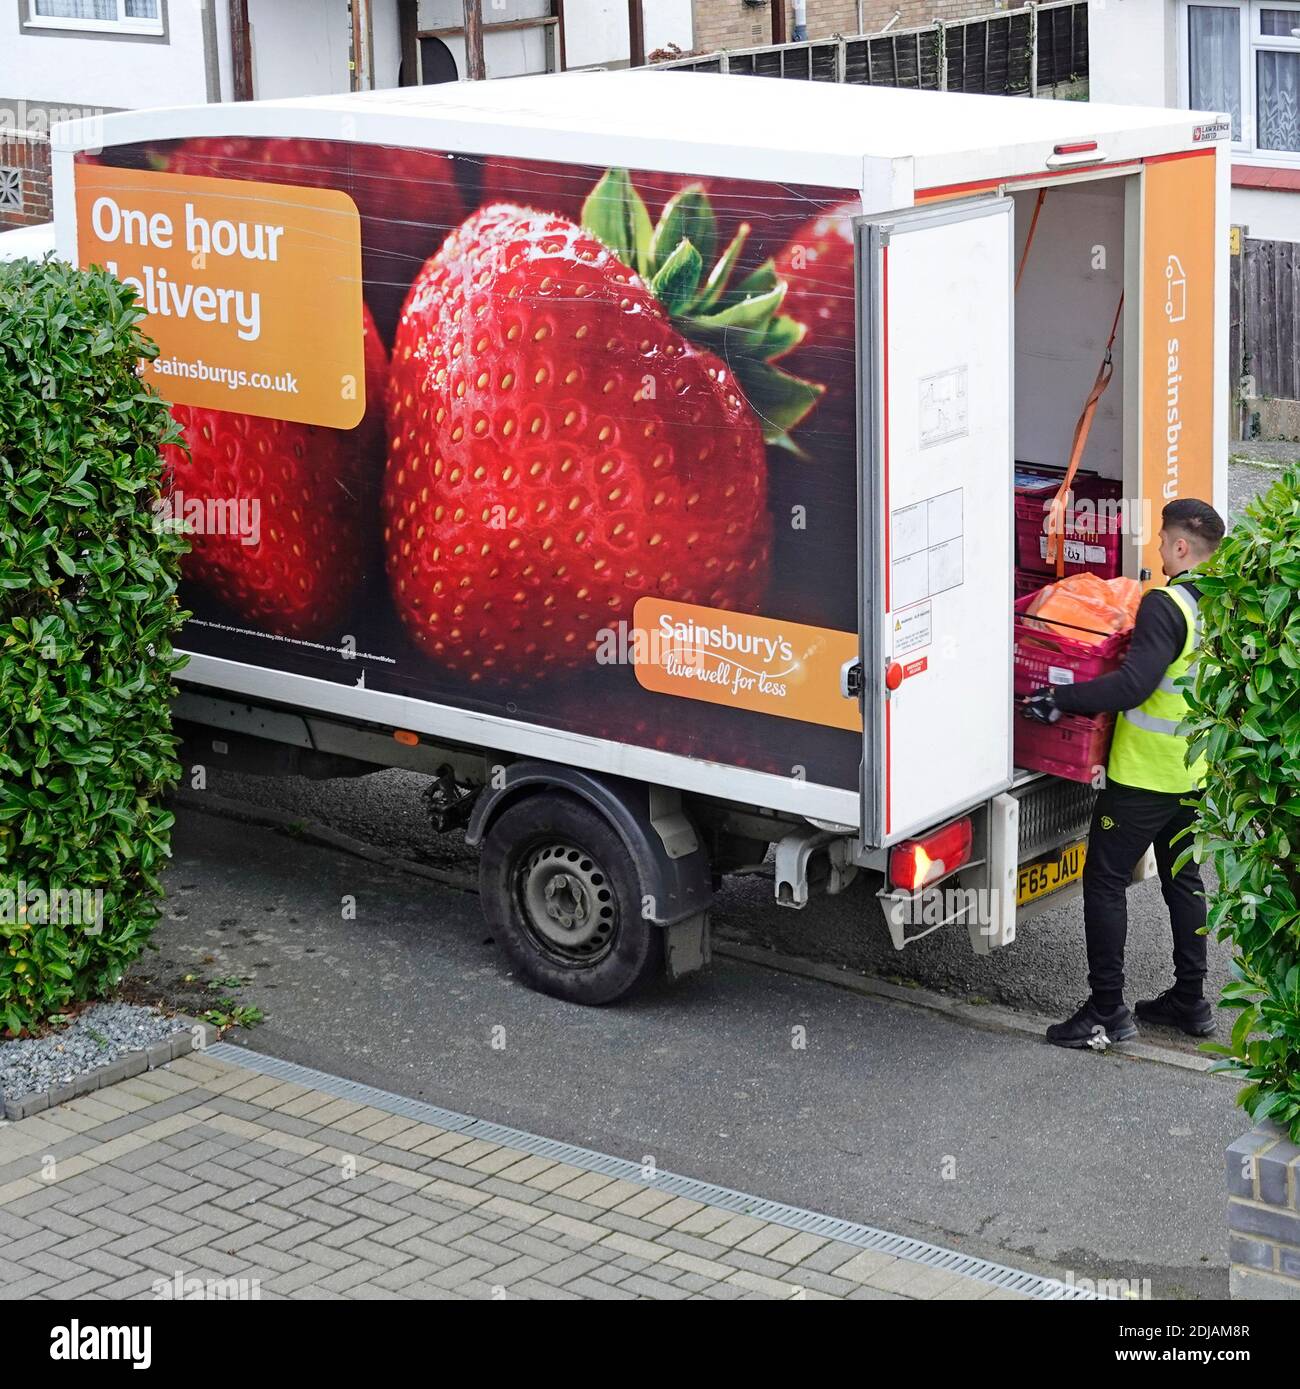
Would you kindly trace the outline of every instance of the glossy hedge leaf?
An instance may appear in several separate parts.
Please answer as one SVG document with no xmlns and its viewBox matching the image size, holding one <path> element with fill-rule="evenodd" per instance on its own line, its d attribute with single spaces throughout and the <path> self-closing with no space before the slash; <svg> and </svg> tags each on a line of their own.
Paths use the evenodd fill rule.
<svg viewBox="0 0 1300 1389">
<path fill-rule="evenodd" d="M 183 618 L 175 595 L 184 538 L 153 524 L 163 478 L 159 446 L 179 438 L 165 402 L 140 384 L 136 365 L 157 352 L 137 327 L 140 316 L 131 292 L 103 271 L 82 272 L 56 262 L 0 264 L 0 1031 L 23 1032 L 72 1003 L 110 990 L 145 944 L 159 913 L 157 868 L 166 855 L 171 818 L 159 798 L 179 775 L 170 723 L 171 677 L 179 662 L 170 643 Z"/>
<path fill-rule="evenodd" d="M 1295 900 L 1300 883 L 1300 800 L 1294 790 L 1300 775 L 1300 551 L 1300 469 L 1292 468 L 1268 493 L 1254 501 L 1204 569 L 1200 609 L 1204 631 L 1189 699 L 1190 721 L 1204 747 L 1209 768 L 1196 831 L 1197 856 L 1212 862 L 1219 883 L 1211 899 L 1209 926 L 1217 938 L 1233 944 L 1236 979 L 1224 989 L 1222 1006 L 1240 1010 L 1229 1043 L 1204 1048 L 1227 1059 L 1220 1065 L 1246 1081 L 1237 1101 L 1257 1121 L 1271 1117 L 1300 1142 L 1300 928 Z"/>
</svg>

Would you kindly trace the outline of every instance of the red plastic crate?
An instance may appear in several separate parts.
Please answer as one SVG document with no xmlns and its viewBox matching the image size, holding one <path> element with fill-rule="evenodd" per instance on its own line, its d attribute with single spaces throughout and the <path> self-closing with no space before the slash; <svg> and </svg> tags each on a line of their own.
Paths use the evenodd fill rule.
<svg viewBox="0 0 1300 1389">
<path fill-rule="evenodd" d="M 1081 783 L 1093 783 L 1098 768 L 1106 765 L 1115 717 L 1112 713 L 1090 716 L 1064 714 L 1055 724 L 1044 724 L 1017 710 L 1014 727 L 1014 761 L 1018 767 L 1040 771 Z"/>
<path fill-rule="evenodd" d="M 1051 577 L 1038 573 L 1029 573 L 1017 568 L 1014 574 L 1014 586 L 1015 598 L 1017 602 L 1023 597 L 1031 596 L 1052 581 Z"/>
<path fill-rule="evenodd" d="M 1046 558 L 1046 506 L 1059 488 L 1063 473 L 1054 476 L 1044 470 L 1041 486 L 1018 480 L 1015 501 L 1017 567 L 1022 570 L 1055 576 L 1055 568 Z M 1076 523 L 1088 518 L 1071 512 L 1067 506 L 1063 539 L 1066 549 L 1065 573 L 1092 572 L 1104 578 L 1118 577 L 1120 572 L 1121 515 L 1102 516 L 1100 527 L 1088 527 Z M 1122 495 L 1119 480 L 1102 478 L 1094 474 L 1078 473 L 1071 486 L 1075 508 L 1086 502 L 1118 501 Z M 1025 469 L 1022 464 L 1017 470 L 1021 479 L 1038 474 L 1036 469 Z"/>
<path fill-rule="evenodd" d="M 1071 637 L 1063 630 L 1067 624 L 1054 623 L 1049 628 L 1027 614 L 1035 595 L 1030 592 L 1016 601 L 1013 631 L 1014 649 L 1014 689 L 1016 694 L 1025 695 L 1044 685 L 1078 683 L 1093 679 L 1117 669 L 1123 661 L 1131 636 L 1131 631 L 1107 634 L 1102 642 L 1092 643 Z M 1071 679 L 1060 679 L 1061 672 L 1070 672 Z"/>
</svg>

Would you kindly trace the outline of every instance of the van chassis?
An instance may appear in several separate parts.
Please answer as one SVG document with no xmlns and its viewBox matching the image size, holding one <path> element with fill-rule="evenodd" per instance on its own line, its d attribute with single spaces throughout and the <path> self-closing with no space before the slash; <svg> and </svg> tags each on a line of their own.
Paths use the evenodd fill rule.
<svg viewBox="0 0 1300 1389">
<path fill-rule="evenodd" d="M 485 915 L 517 949 L 515 961 L 534 986 L 578 1002 L 611 1002 L 653 972 L 677 979 L 710 961 L 710 909 L 724 874 L 771 874 L 777 904 L 802 910 L 816 891 L 837 896 L 865 875 L 896 950 L 945 925 L 966 924 L 973 950 L 982 955 L 1014 941 L 1016 924 L 1043 907 L 1042 901 L 1016 914 L 1016 879 L 1020 865 L 1066 845 L 1084 834 L 1095 792 L 1037 774 L 1025 774 L 1007 791 L 963 811 L 971 826 L 971 857 L 912 894 L 889 884 L 889 850 L 861 845 L 857 829 L 525 756 L 432 740 L 405 730 L 359 724 L 273 704 L 242 702 L 218 691 L 184 685 L 173 708 L 185 764 L 259 775 L 293 774 L 315 779 L 357 776 L 386 768 L 407 769 L 433 778 L 424 798 L 435 831 L 465 827 L 467 843 L 482 851 L 480 882 Z M 625 960 L 598 959 L 602 881 L 626 877 L 622 914 L 640 917 L 642 950 Z M 511 850 L 525 812 L 568 829 L 524 863 Z M 920 910 L 926 895 L 943 885 L 955 907 L 937 918 Z M 1044 900 L 1056 906 L 1079 890 L 1074 883 Z M 975 906 L 990 900 L 1004 904 L 992 914 Z M 590 952 L 595 968 L 583 968 L 583 950 Z M 604 975 L 593 989 L 588 975 Z"/>
</svg>

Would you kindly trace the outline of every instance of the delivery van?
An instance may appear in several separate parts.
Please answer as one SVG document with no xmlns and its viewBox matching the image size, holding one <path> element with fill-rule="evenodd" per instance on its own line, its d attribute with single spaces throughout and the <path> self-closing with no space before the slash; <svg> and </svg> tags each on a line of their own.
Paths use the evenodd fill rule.
<svg viewBox="0 0 1300 1389">
<path fill-rule="evenodd" d="M 1228 124 L 1211 114 L 644 70 L 554 75 L 310 98 L 126 112 L 57 128 L 53 169 L 59 253 L 112 271 L 135 288 L 158 351 L 141 373 L 172 404 L 188 447 L 171 450 L 163 520 L 190 532 L 178 713 L 191 761 L 327 775 L 401 766 L 429 773 L 432 822 L 480 845 L 483 911 L 531 985 L 576 1002 L 608 1003 L 659 970 L 675 977 L 708 961 L 710 903 L 724 873 L 765 869 L 786 907 L 858 884 L 865 931 L 889 930 L 897 947 L 931 930 L 964 923 L 977 952 L 1007 946 L 1028 914 L 1076 889 L 1105 748 L 1035 744 L 1018 712 L 1017 601 L 1065 569 L 1159 581 L 1159 508 L 1178 495 L 1225 503 Z M 1077 494 L 1121 499 L 1122 515 L 1061 522 Z M 1075 678 L 1063 655 L 1046 678 Z"/>
</svg>

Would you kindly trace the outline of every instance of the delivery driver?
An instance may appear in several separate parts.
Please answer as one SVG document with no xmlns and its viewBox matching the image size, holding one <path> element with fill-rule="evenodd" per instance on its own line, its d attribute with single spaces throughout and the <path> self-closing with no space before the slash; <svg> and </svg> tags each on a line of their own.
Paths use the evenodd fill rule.
<svg viewBox="0 0 1300 1389">
<path fill-rule="evenodd" d="M 1063 713 L 1117 713 L 1105 784 L 1094 807 L 1082 880 L 1091 996 L 1070 1019 L 1047 1028 L 1047 1040 L 1061 1046 L 1082 1047 L 1132 1039 L 1139 1031 L 1123 999 L 1127 913 L 1126 892 L 1134 870 L 1152 843 L 1173 931 L 1175 984 L 1157 998 L 1136 1002 L 1137 1018 L 1144 1022 L 1174 1026 L 1195 1037 L 1214 1032 L 1212 1010 L 1201 994 L 1206 967 L 1205 906 L 1199 867 L 1190 859 L 1175 876 L 1172 865 L 1191 840 L 1181 833 L 1195 820 L 1196 808 L 1183 802 L 1198 794 L 1206 763 L 1186 764 L 1187 739 L 1176 731 L 1187 715 L 1186 698 L 1174 682 L 1187 671 L 1199 639 L 1198 600 L 1194 569 L 1213 554 L 1225 534 L 1224 522 L 1212 506 L 1196 499 L 1177 499 L 1164 508 L 1158 549 L 1169 585 L 1146 592 L 1139 606 L 1127 657 L 1120 669 L 1094 680 L 1037 689 L 1025 703 L 1028 714 L 1052 723 Z"/>
</svg>

